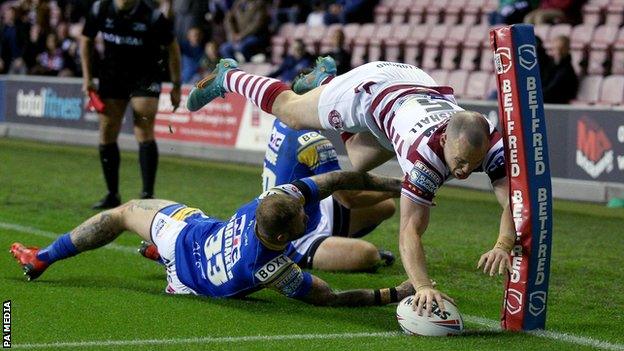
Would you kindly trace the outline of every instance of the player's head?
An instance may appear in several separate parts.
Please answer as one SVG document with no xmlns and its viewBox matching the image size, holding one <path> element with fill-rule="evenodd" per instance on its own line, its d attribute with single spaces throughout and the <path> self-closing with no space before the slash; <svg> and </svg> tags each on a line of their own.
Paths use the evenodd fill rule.
<svg viewBox="0 0 624 351">
<path fill-rule="evenodd" d="M 460 111 L 453 115 L 448 124 L 446 130 L 439 141 L 443 148 L 446 162 L 453 176 L 459 179 L 466 179 L 483 161 L 489 148 L 489 125 L 485 118 L 478 112 L 470 111 Z"/>
<path fill-rule="evenodd" d="M 290 241 L 298 239 L 305 233 L 307 217 L 299 200 L 291 196 L 280 194 L 273 194 L 262 199 L 256 210 L 257 231 L 260 236 L 271 243 L 277 245 L 284 245 Z"/>
</svg>

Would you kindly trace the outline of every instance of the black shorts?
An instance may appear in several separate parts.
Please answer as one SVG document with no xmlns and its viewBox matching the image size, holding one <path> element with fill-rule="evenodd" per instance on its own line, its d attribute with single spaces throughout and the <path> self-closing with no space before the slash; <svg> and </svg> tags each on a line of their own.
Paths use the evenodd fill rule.
<svg viewBox="0 0 624 351">
<path fill-rule="evenodd" d="M 311 269 L 313 266 L 313 259 L 315 254 L 321 243 L 330 237 L 335 236 L 348 237 L 350 218 L 350 210 L 342 205 L 337 200 L 333 199 L 333 215 L 332 236 L 323 236 L 315 240 L 310 246 L 305 254 L 301 259 L 298 264 L 301 268 Z"/>
<path fill-rule="evenodd" d="M 138 75 L 134 74 L 125 74 L 122 72 L 115 72 L 111 70 L 102 70 L 104 71 L 100 74 L 98 92 L 101 98 L 116 99 L 128 99 L 134 97 L 159 97 L 161 90 L 161 76 L 160 72 L 150 72 Z"/>
</svg>

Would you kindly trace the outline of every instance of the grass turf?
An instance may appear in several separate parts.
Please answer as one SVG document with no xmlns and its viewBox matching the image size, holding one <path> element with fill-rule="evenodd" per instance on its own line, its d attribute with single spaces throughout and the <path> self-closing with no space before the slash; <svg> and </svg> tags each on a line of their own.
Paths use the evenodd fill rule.
<svg viewBox="0 0 624 351">
<path fill-rule="evenodd" d="M 57 263 L 35 282 L 26 283 L 18 267 L 7 251 L 13 240 L 45 247 L 52 239 L 14 230 L 0 229 L 0 247 L 6 252 L 0 256 L 0 300 L 12 299 L 12 327 L 13 347 L 29 343 L 150 339 L 175 339 L 261 335 L 376 333 L 398 330 L 393 306 L 365 308 L 318 308 L 282 297 L 270 291 L 261 291 L 244 300 L 221 300 L 164 294 L 165 276 L 161 268 L 136 254 L 112 249 L 100 249 Z M 547 325 L 550 330 L 603 340 L 623 348 L 624 289 L 621 252 L 624 248 L 623 211 L 590 204 L 556 201 L 555 206 L 553 248 Z M 17 224 L 59 234 L 69 230 L 93 214 L 90 205 L 102 196 L 104 188 L 96 149 L 53 145 L 0 138 L 0 223 Z M 427 234 L 424 238 L 430 275 L 438 282 L 441 290 L 454 297 L 464 315 L 498 320 L 502 291 L 502 278 L 485 276 L 475 269 L 477 258 L 495 242 L 500 212 L 492 194 L 445 187 L 439 192 Z M 492 332 L 468 319 L 469 334 L 458 338 L 418 338 L 402 336 L 331 339 L 196 342 L 157 344 L 93 346 L 88 349 L 151 350 L 169 349 L 192 350 L 256 350 L 411 349 L 422 348 L 472 350 L 590 349 L 584 346 L 522 334 Z M 158 197 L 177 201 L 201 208 L 208 214 L 224 218 L 261 190 L 260 168 L 162 156 L 156 189 Z M 398 261 L 393 267 L 383 268 L 375 274 L 314 272 L 337 289 L 392 286 L 404 280 L 405 274 Z M 129 199 L 140 192 L 140 177 L 135 153 L 122 153 L 121 188 L 123 199 Z M 398 253 L 398 215 L 366 238 L 374 243 Z M 115 243 L 132 249 L 138 245 L 139 238 L 125 233 Z"/>
</svg>

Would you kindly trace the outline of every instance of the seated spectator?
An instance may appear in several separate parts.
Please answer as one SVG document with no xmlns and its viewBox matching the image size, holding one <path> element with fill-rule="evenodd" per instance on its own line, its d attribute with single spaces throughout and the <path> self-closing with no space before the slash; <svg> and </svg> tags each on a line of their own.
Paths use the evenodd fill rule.
<svg viewBox="0 0 624 351">
<path fill-rule="evenodd" d="M 58 74 L 61 76 L 73 77 L 74 76 L 81 76 L 81 66 L 78 47 L 78 44 L 74 38 L 69 35 L 69 25 L 65 22 L 60 22 L 56 28 L 56 32 L 59 44 L 63 54 L 64 64 L 64 69 Z"/>
<path fill-rule="evenodd" d="M 276 32 L 283 23 L 300 23 L 309 11 L 307 2 L 292 0 L 272 0 L 273 3 L 271 11 L 271 23 L 270 28 L 272 32 Z"/>
<path fill-rule="evenodd" d="M 296 77 L 299 72 L 312 66 L 314 61 L 312 55 L 307 52 L 304 43 L 301 39 L 296 39 L 290 47 L 290 53 L 286 55 L 278 69 L 268 75 L 269 77 L 278 78 L 282 81 L 291 82 Z"/>
<path fill-rule="evenodd" d="M 308 15 L 306 21 L 306 25 L 311 27 L 312 26 L 319 26 L 324 25 L 325 11 L 325 7 L 323 1 L 317 0 L 312 3 L 312 11 Z"/>
<path fill-rule="evenodd" d="M 25 65 L 25 72 L 21 72 L 24 74 L 31 71 L 35 66 L 37 62 L 37 58 L 45 49 L 45 38 L 43 34 L 39 25 L 33 24 L 30 28 L 29 35 L 28 39 L 25 45 L 22 57 Z"/>
<path fill-rule="evenodd" d="M 345 44 L 345 36 L 343 30 L 340 28 L 336 28 L 331 35 L 332 42 L 332 46 L 331 50 L 321 55 L 324 56 L 331 56 L 335 60 L 337 67 L 337 71 L 338 75 L 348 72 L 351 68 L 351 53 L 344 48 Z"/>
<path fill-rule="evenodd" d="M 26 40 L 27 34 L 27 30 L 26 28 L 17 17 L 16 9 L 11 6 L 4 11 L 2 18 L 2 22 L 0 26 L 0 73 L 6 73 L 12 65 L 14 60 L 19 59 L 23 53 L 23 46 Z"/>
<path fill-rule="evenodd" d="M 200 73 L 197 79 L 200 79 L 204 75 L 214 70 L 220 59 L 218 52 L 218 48 L 215 42 L 209 40 L 204 46 L 204 50 L 202 56 L 200 60 Z"/>
<path fill-rule="evenodd" d="M 376 0 L 339 0 L 330 4 L 325 15 L 325 24 L 328 25 L 336 23 L 340 23 L 344 24 L 351 23 L 366 23 L 373 22 L 374 16 L 374 8 L 378 1 Z"/>
<path fill-rule="evenodd" d="M 543 93 L 545 103 L 554 103 L 565 104 L 576 97 L 579 83 L 577 75 L 572 66 L 570 51 L 570 39 L 566 36 L 561 36 L 554 38 L 551 53 L 553 61 L 553 65 L 542 81 Z"/>
<path fill-rule="evenodd" d="M 220 53 L 223 58 L 235 58 L 241 61 L 250 61 L 252 56 L 263 51 L 264 48 L 267 47 L 269 35 L 268 30 L 268 9 L 264 0 L 236 0 L 231 9 L 226 15 L 224 22 L 228 41 L 222 44 L 220 48 Z"/>
<path fill-rule="evenodd" d="M 200 66 L 200 61 L 204 50 L 202 45 L 203 37 L 203 33 L 199 27 L 193 27 L 188 30 L 186 39 L 179 43 L 182 57 L 182 83 L 189 83 L 193 81 L 195 76 L 198 74 Z"/>
<path fill-rule="evenodd" d="M 46 36 L 46 48 L 44 52 L 40 53 L 37 57 L 37 63 L 33 69 L 31 74 L 55 76 L 65 68 L 64 64 L 64 59 L 62 51 L 58 44 L 57 34 L 51 33 Z"/>
<path fill-rule="evenodd" d="M 565 23 L 576 24 L 580 23 L 581 17 L 581 8 L 584 1 L 572 0 L 541 0 L 538 8 L 528 13 L 524 19 L 524 22 L 535 25 L 540 24 L 550 24 Z"/>
<path fill-rule="evenodd" d="M 519 0 L 500 0 L 498 8 L 496 11 L 489 13 L 488 17 L 490 25 L 504 24 L 509 25 L 519 23 L 521 23 L 525 17 L 530 11 L 537 6 L 537 1 Z"/>
</svg>

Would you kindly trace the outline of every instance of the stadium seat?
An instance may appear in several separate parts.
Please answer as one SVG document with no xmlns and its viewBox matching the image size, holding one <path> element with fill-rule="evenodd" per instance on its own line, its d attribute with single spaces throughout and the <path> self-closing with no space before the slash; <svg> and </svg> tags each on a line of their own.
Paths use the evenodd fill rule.
<svg viewBox="0 0 624 351">
<path fill-rule="evenodd" d="M 444 14 L 445 8 L 449 6 L 449 3 L 453 0 L 436 0 L 431 2 L 428 6 L 425 7 L 425 14 L 424 23 L 430 24 L 434 25 L 442 22 L 441 20 Z"/>
<path fill-rule="evenodd" d="M 382 24 L 387 23 L 390 21 L 392 13 L 392 8 L 393 7 L 380 4 L 375 7 L 374 12 L 374 22 L 378 24 Z"/>
<path fill-rule="evenodd" d="M 465 90 L 463 97 L 469 99 L 477 99 L 481 100 L 486 98 L 489 92 L 488 89 L 490 81 L 494 75 L 490 72 L 480 71 L 471 72 L 467 80 Z"/>
<path fill-rule="evenodd" d="M 423 53 L 424 41 L 428 38 L 431 31 L 431 26 L 424 24 L 413 26 L 411 34 L 405 41 L 405 47 L 403 60 L 405 63 L 412 64 L 417 66 L 421 66 L 422 57 Z"/>
<path fill-rule="evenodd" d="M 297 25 L 293 23 L 288 22 L 283 24 L 282 24 L 279 29 L 278 34 L 277 36 L 289 39 L 294 35 L 295 29 Z"/>
<path fill-rule="evenodd" d="M 480 65 L 480 48 L 479 44 L 475 45 L 466 43 L 463 48 L 460 61 L 459 68 L 471 71 L 479 69 Z"/>
<path fill-rule="evenodd" d="M 469 75 L 469 72 L 465 70 L 455 70 L 450 72 L 447 79 L 447 85 L 453 88 L 455 97 L 460 98 L 464 97 L 466 87 Z"/>
<path fill-rule="evenodd" d="M 462 24 L 474 25 L 479 23 L 482 11 L 482 8 L 486 5 L 486 0 L 471 0 L 466 3 L 463 9 Z"/>
<path fill-rule="evenodd" d="M 612 60 L 611 73 L 621 75 L 619 74 L 624 74 L 624 44 L 617 44 L 613 47 L 612 56 Z"/>
<path fill-rule="evenodd" d="M 624 22 L 624 3 L 622 4 L 612 4 L 607 7 L 605 19 L 605 24 L 608 25 L 621 26 Z"/>
<path fill-rule="evenodd" d="M 391 24 L 399 24 L 406 23 L 409 14 L 412 7 L 412 0 L 396 0 L 391 10 Z"/>
<path fill-rule="evenodd" d="M 604 78 L 601 89 L 600 98 L 598 103 L 602 104 L 613 105 L 620 105 L 624 103 L 624 75 L 611 75 Z"/>
<path fill-rule="evenodd" d="M 326 26 L 312 26 L 308 28 L 307 33 L 304 38 L 305 45 L 309 53 L 317 54 L 320 48 L 320 44 L 323 38 L 329 36 L 329 33 L 326 32 L 327 28 Z"/>
<path fill-rule="evenodd" d="M 581 24 L 574 27 L 570 36 L 571 42 L 571 47 L 572 63 L 579 74 L 584 74 L 587 68 L 588 58 L 588 47 L 593 37 L 595 27 L 592 25 Z"/>
<path fill-rule="evenodd" d="M 343 30 L 345 37 L 345 45 L 350 48 L 353 44 L 357 34 L 360 29 L 360 25 L 356 23 L 350 23 L 343 26 Z"/>
<path fill-rule="evenodd" d="M 588 57 L 588 66 L 587 70 L 588 74 L 604 74 L 609 71 L 608 65 L 610 62 L 610 54 L 609 49 L 614 43 L 618 34 L 619 28 L 615 26 L 603 25 L 597 27 L 594 33 L 590 46 Z"/>
<path fill-rule="evenodd" d="M 579 88 L 576 99 L 571 102 L 574 104 L 595 104 L 599 100 L 600 94 L 600 88 L 602 84 L 603 77 L 598 75 L 589 75 L 581 78 Z"/>
<path fill-rule="evenodd" d="M 548 48 L 551 44 L 549 43 L 555 38 L 563 35 L 564 36 L 570 37 L 570 35 L 572 31 L 572 26 L 569 24 L 558 24 L 551 27 L 547 38 L 544 39 L 544 46 Z"/>
<path fill-rule="evenodd" d="M 481 49 L 480 63 L 479 66 L 480 70 L 489 72 L 493 72 L 494 70 L 493 58 L 493 54 L 490 48 L 486 47 Z"/>
<path fill-rule="evenodd" d="M 407 24 L 402 24 L 400 25 L 393 25 L 393 31 L 391 37 L 387 38 L 384 42 L 385 59 L 389 61 L 399 61 L 401 56 L 401 48 L 405 43 L 412 31 L 411 25 Z"/>
<path fill-rule="evenodd" d="M 302 24 L 298 24 L 294 29 L 292 35 L 286 37 L 291 41 L 295 39 L 301 39 L 305 38 L 309 29 L 309 27 L 304 23 Z"/>
<path fill-rule="evenodd" d="M 596 26 L 602 22 L 602 18 L 604 11 L 604 7 L 600 4 L 592 3 L 588 3 L 583 6 L 582 11 L 583 24 Z"/>
<path fill-rule="evenodd" d="M 286 38 L 277 36 L 271 37 L 271 63 L 277 64 L 281 62 L 283 57 L 287 53 L 288 43 Z"/>
<path fill-rule="evenodd" d="M 448 78 L 449 72 L 445 70 L 432 70 L 429 74 L 434 80 L 437 84 L 439 86 L 443 86 L 447 85 Z"/>
</svg>

